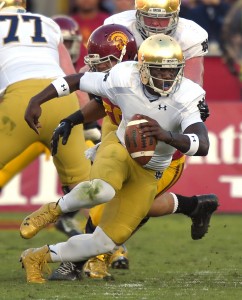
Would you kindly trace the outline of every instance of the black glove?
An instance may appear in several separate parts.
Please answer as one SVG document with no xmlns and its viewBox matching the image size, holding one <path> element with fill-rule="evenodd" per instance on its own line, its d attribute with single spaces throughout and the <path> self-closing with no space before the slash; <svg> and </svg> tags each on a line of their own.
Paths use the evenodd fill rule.
<svg viewBox="0 0 242 300">
<path fill-rule="evenodd" d="M 54 130 L 51 141 L 51 152 L 52 156 L 56 155 L 58 148 L 59 139 L 62 137 L 62 145 L 66 145 L 66 144 L 71 133 L 72 128 L 76 125 L 83 123 L 84 119 L 82 112 L 79 109 L 78 111 L 71 115 L 65 119 L 61 120 L 60 123 L 56 129 Z"/>
<path fill-rule="evenodd" d="M 204 123 L 206 120 L 210 115 L 209 109 L 207 104 L 206 103 L 204 99 L 202 100 L 200 100 L 197 106 L 199 109 L 201 118 Z"/>
<path fill-rule="evenodd" d="M 72 122 L 66 119 L 67 120 L 62 120 L 61 122 L 55 130 L 54 130 L 51 141 L 51 152 L 52 156 L 56 155 L 58 147 L 59 140 L 62 136 L 62 144 L 64 145 L 66 144 L 71 133 L 71 131 L 74 125 Z"/>
</svg>

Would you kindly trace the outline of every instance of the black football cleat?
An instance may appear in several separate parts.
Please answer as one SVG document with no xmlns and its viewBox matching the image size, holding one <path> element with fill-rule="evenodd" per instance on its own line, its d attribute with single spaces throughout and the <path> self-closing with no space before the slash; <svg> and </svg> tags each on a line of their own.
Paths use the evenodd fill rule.
<svg viewBox="0 0 242 300">
<path fill-rule="evenodd" d="M 78 224 L 76 220 L 75 219 L 68 216 L 63 215 L 59 217 L 59 218 L 55 224 L 55 228 L 65 234 L 69 237 L 70 237 L 84 233 L 78 228 Z"/>
<path fill-rule="evenodd" d="M 111 255 L 110 259 L 109 264 L 113 269 L 129 269 L 129 264 L 128 253 L 127 249 L 125 245 L 122 245 Z"/>
<path fill-rule="evenodd" d="M 203 238 L 204 236 L 208 231 L 208 229 L 210 221 L 212 215 L 217 209 L 219 205 L 217 196 L 214 194 L 204 194 L 206 195 L 201 195 L 197 196 L 198 202 L 197 206 L 195 209 L 189 216 L 192 220 L 191 232 L 191 236 L 193 240 L 197 240 Z"/>
<path fill-rule="evenodd" d="M 68 262 L 62 262 L 58 268 L 52 272 L 53 273 L 49 276 L 48 280 L 53 281 L 69 281 L 82 280 L 82 274 L 81 276 L 82 270 L 83 269 L 79 269 L 74 263 Z"/>
</svg>

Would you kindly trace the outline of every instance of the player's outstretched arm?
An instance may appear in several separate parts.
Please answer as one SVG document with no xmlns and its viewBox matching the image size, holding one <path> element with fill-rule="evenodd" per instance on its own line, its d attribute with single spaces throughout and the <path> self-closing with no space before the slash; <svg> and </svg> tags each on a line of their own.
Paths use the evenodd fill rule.
<svg viewBox="0 0 242 300">
<path fill-rule="evenodd" d="M 68 95 L 73 92 L 79 89 L 79 85 L 80 79 L 83 75 L 83 72 L 78 74 L 68 75 L 69 76 L 59 78 L 55 80 L 47 87 L 39 93 L 30 99 L 29 103 L 25 112 L 25 120 L 28 124 L 30 128 L 32 128 L 38 135 L 39 133 L 38 128 L 42 127 L 41 126 L 39 119 L 41 115 L 41 110 L 40 105 L 54 98 Z"/>
</svg>

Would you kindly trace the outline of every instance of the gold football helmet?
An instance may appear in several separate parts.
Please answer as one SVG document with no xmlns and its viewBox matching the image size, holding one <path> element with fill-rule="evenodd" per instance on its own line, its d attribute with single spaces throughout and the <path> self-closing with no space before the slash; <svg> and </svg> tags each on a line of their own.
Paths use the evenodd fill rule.
<svg viewBox="0 0 242 300">
<path fill-rule="evenodd" d="M 0 0 L 0 12 L 17 12 L 21 13 L 26 12 L 26 0 Z"/>
<path fill-rule="evenodd" d="M 144 39 L 151 35 L 159 33 L 163 33 L 168 35 L 172 35 L 176 29 L 179 17 L 180 6 L 181 4 L 181 0 L 135 0 L 135 7 L 137 11 L 136 16 L 136 23 L 137 27 L 141 34 Z M 157 23 L 156 25 L 153 23 Z"/>
<path fill-rule="evenodd" d="M 141 45 L 138 51 L 138 56 L 139 70 L 142 83 L 147 86 L 151 87 L 154 91 L 158 93 L 162 96 L 167 96 L 174 93 L 179 89 L 180 85 L 183 75 L 183 71 L 185 62 L 182 50 L 179 44 L 171 37 L 164 34 L 157 34 L 146 39 Z M 173 78 L 166 79 L 159 76 L 152 76 L 152 68 L 161 72 L 165 69 L 173 72 Z"/>
</svg>

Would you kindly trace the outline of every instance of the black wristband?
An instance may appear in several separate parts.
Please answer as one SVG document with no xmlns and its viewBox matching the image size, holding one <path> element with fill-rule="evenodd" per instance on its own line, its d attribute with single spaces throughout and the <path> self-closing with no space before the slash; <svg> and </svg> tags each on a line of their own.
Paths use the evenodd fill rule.
<svg viewBox="0 0 242 300">
<path fill-rule="evenodd" d="M 103 105 L 102 97 L 92 94 L 89 94 L 89 98 L 92 100 L 94 100 L 98 103 L 102 105 Z"/>
<path fill-rule="evenodd" d="M 96 96 L 96 94 L 93 99 L 98 103 L 102 105 L 103 105 L 103 102 L 101 97 L 100 96 Z"/>
<path fill-rule="evenodd" d="M 69 122 L 72 126 L 72 127 L 76 125 L 81 124 L 84 122 L 84 117 L 81 110 L 79 110 L 77 111 L 66 118 L 60 121 L 63 122 Z"/>
</svg>

